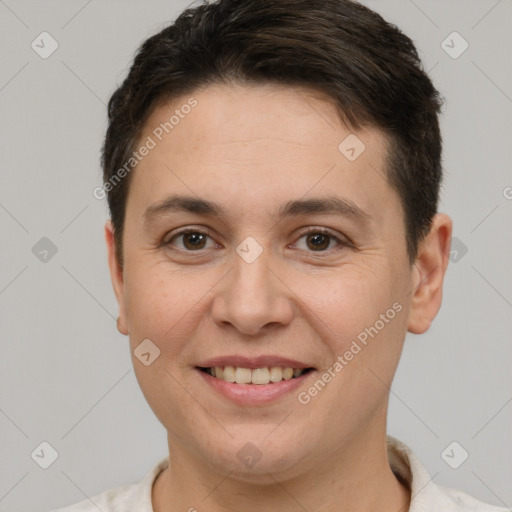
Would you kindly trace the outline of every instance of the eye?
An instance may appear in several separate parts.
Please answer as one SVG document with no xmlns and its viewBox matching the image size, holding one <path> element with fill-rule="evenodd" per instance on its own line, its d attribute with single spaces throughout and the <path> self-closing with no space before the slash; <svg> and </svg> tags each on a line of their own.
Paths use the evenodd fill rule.
<svg viewBox="0 0 512 512">
<path fill-rule="evenodd" d="M 174 241 L 177 239 L 182 239 L 182 246 L 177 248 L 185 251 L 190 252 L 201 250 L 206 248 L 207 239 L 211 237 L 208 234 L 198 230 L 191 229 L 189 228 L 173 235 L 169 240 L 165 242 L 165 245 L 174 245 Z"/>
<path fill-rule="evenodd" d="M 299 239 L 305 238 L 306 250 L 309 250 L 313 252 L 326 252 L 332 248 L 332 241 L 337 242 L 334 248 L 340 249 L 344 246 L 350 245 L 348 243 L 341 240 L 341 239 L 325 229 L 311 229 L 304 233 L 302 233 Z"/>
<path fill-rule="evenodd" d="M 315 228 L 302 233 L 295 245 L 297 245 L 301 239 L 305 238 L 305 247 L 298 248 L 311 252 L 327 252 L 332 249 L 339 250 L 346 246 L 350 246 L 349 242 L 343 240 L 329 231 L 321 228 Z M 215 244 L 208 233 L 195 229 L 189 228 L 176 233 L 163 243 L 166 245 L 174 246 L 183 251 L 188 252 L 196 252 L 215 247 Z M 213 247 L 207 247 L 208 239 L 212 240 Z M 175 244 L 176 240 L 181 240 L 181 244 Z"/>
</svg>

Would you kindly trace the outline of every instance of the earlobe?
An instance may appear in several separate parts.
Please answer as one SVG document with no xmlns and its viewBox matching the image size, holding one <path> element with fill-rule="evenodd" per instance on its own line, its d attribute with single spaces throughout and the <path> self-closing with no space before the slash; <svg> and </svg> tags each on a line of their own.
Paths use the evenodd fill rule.
<svg viewBox="0 0 512 512">
<path fill-rule="evenodd" d="M 116 254 L 116 250 L 113 225 L 110 219 L 105 223 L 105 239 L 107 247 L 108 259 L 108 263 L 113 287 L 119 309 L 119 316 L 117 319 L 117 329 L 121 334 L 128 335 L 129 333 L 125 325 L 124 290 L 124 283 L 123 272 L 118 263 L 118 259 Z"/>
<path fill-rule="evenodd" d="M 408 331 L 415 334 L 421 334 L 427 331 L 440 308 L 442 300 L 442 289 L 446 270 L 448 265 L 452 228 L 452 220 L 445 214 L 436 214 L 433 219 L 430 231 L 419 245 L 417 256 L 412 273 L 413 288 L 409 316 Z"/>
<path fill-rule="evenodd" d="M 117 329 L 120 334 L 127 335 L 129 334 L 128 330 L 120 323 L 120 317 L 118 317 L 116 321 L 116 323 Z"/>
</svg>

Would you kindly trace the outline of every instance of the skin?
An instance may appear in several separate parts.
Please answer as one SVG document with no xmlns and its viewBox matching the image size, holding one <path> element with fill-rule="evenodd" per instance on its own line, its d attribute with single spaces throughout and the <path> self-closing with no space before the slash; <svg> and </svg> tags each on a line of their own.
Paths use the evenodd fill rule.
<svg viewBox="0 0 512 512">
<path fill-rule="evenodd" d="M 214 85 L 191 94 L 199 103 L 138 165 L 131 178 L 123 237 L 124 267 L 118 265 L 110 220 L 105 227 L 110 272 L 119 307 L 119 330 L 128 335 L 136 377 L 152 410 L 167 430 L 171 466 L 161 473 L 152 489 L 154 511 L 198 509 L 212 512 L 276 510 L 287 512 L 302 509 L 323 512 L 408 510 L 411 493 L 393 476 L 386 453 L 386 421 L 389 393 L 407 331 L 418 334 L 426 331 L 440 308 L 453 222 L 446 214 L 437 214 L 412 266 L 406 252 L 404 216 L 398 196 L 384 178 L 387 141 L 383 133 L 371 127 L 355 132 L 342 124 L 332 104 L 313 90 L 267 85 Z M 403 308 L 306 406 L 298 402 L 296 391 L 264 406 L 238 406 L 212 391 L 194 367 L 209 357 L 231 354 L 275 354 L 296 359 L 316 368 L 299 391 L 308 389 L 365 328 L 373 325 L 396 301 Z M 372 217 L 365 225 L 337 214 L 307 214 L 278 220 L 278 207 L 290 200 L 334 196 L 352 201 Z M 186 212 L 172 212 L 145 227 L 143 220 L 145 209 L 172 194 L 191 195 L 219 203 L 227 210 L 221 218 Z M 156 109 L 148 121 L 141 141 L 191 97 L 187 96 Z M 338 149 L 338 144 L 353 132 L 365 143 L 366 150 L 352 163 Z M 149 366 L 142 365 L 132 352 L 147 337 L 160 348 L 160 356 Z M 250 265 L 234 250 L 248 236 L 255 238 L 264 251 Z M 320 251 L 304 233 L 310 228 L 325 228 L 349 244 L 340 244 L 328 236 Z M 256 465 L 247 468 L 236 455 L 250 441 L 263 455 Z M 170 239 L 183 226 L 210 235 L 198 251 L 185 236 Z"/>
</svg>

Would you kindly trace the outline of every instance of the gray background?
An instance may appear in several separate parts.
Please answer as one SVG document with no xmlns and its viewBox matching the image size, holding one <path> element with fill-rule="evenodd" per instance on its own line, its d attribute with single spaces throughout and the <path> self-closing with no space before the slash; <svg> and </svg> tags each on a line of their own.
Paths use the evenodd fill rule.
<svg viewBox="0 0 512 512">
<path fill-rule="evenodd" d="M 70 504 L 115 486 L 138 481 L 167 452 L 166 433 L 145 402 L 132 369 L 127 339 L 116 331 L 117 308 L 108 271 L 102 228 L 107 217 L 106 205 L 93 197 L 92 190 L 100 184 L 99 150 L 106 125 L 106 101 L 128 70 L 134 51 L 143 40 L 162 28 L 191 2 L 180 1 L 30 1 L 0 0 L 0 94 L 2 165 L 0 176 L 0 319 L 1 339 L 0 380 L 0 510 L 36 512 Z M 445 143 L 444 164 L 446 175 L 441 210 L 452 216 L 458 245 L 446 278 L 442 310 L 427 335 L 409 335 L 391 394 L 388 432 L 404 441 L 417 453 L 437 483 L 460 488 L 484 501 L 512 508 L 512 387 L 510 377 L 512 354 L 512 270 L 510 266 L 512 205 L 511 145 L 512 105 L 512 2 L 508 0 L 451 1 L 373 0 L 366 3 L 403 29 L 416 42 L 425 65 L 446 100 L 442 122 Z M 60 457 L 47 469 L 42 469 L 30 456 L 43 440 L 53 445 Z M 30 46 L 42 31 L 48 31 L 60 47 L 44 60 Z M 455 30 L 469 43 L 469 48 L 456 59 L 446 53 L 441 43 Z M 453 440 L 469 453 L 469 458 L 455 470 L 440 455 Z M 31 249 L 44 236 L 59 250 L 44 264 Z M 447 39 L 452 51 L 461 50 L 461 40 Z M 452 459 L 461 458 L 461 448 L 456 445 Z"/>
</svg>

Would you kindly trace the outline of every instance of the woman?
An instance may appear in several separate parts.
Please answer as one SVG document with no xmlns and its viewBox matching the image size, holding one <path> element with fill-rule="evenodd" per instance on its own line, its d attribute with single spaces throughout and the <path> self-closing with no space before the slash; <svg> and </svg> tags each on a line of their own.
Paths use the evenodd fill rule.
<svg viewBox="0 0 512 512">
<path fill-rule="evenodd" d="M 349 0 L 222 0 L 184 11 L 175 23 L 148 39 L 139 50 L 128 76 L 109 101 L 109 125 L 103 150 L 104 186 L 96 192 L 107 196 L 112 218 L 104 226 L 112 281 L 119 306 L 118 330 L 129 337 L 135 371 L 146 400 L 168 432 L 169 456 L 159 461 L 140 483 L 113 489 L 60 511 L 84 511 L 265 510 L 351 511 L 500 510 L 457 490 L 437 486 L 408 447 L 385 433 L 389 393 L 407 332 L 425 333 L 439 310 L 452 233 L 452 219 L 436 210 L 441 180 L 441 140 L 438 118 L 441 102 L 409 38 L 368 8 Z"/>
</svg>

